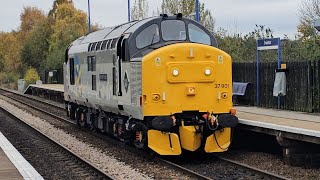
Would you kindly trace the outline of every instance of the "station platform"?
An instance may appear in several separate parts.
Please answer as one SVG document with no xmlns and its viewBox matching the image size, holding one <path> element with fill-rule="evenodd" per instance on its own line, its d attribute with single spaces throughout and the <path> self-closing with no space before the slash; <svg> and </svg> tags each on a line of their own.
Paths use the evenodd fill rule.
<svg viewBox="0 0 320 180">
<path fill-rule="evenodd" d="M 288 111 L 273 109 L 269 109 L 256 107 L 234 106 L 237 110 L 237 115 L 239 119 L 239 126 L 248 130 L 284 137 L 296 140 L 304 141 L 313 143 L 320 144 L 320 115 L 316 115 L 308 113 L 299 112 L 293 111 Z M 47 97 L 51 100 L 54 99 L 57 101 L 63 101 L 64 84 L 43 84 L 39 85 L 33 84 L 26 89 L 25 94 L 37 95 Z"/>
<path fill-rule="evenodd" d="M 62 84 L 30 84 L 26 89 L 24 93 L 30 89 L 34 88 L 47 90 L 63 93 L 64 91 L 64 85 Z"/>
<path fill-rule="evenodd" d="M 240 127 L 244 127 L 248 130 L 259 132 L 266 133 L 277 136 L 280 136 L 296 140 L 309 142 L 312 143 L 320 144 L 320 115 L 315 115 L 308 113 L 270 109 L 261 108 L 255 107 L 250 107 L 236 106 L 237 112 L 237 116 L 239 120 Z"/>
<path fill-rule="evenodd" d="M 52 100 L 59 102 L 64 102 L 64 85 L 62 84 L 30 84 L 23 93 L 24 94 L 28 94 L 30 95 L 43 97 L 47 99 Z"/>
<path fill-rule="evenodd" d="M 23 179 L 32 180 L 30 179 L 42 180 L 43 178 L 32 166 L 15 148 L 0 131 L 0 180 L 3 179 L 18 180 Z"/>
</svg>

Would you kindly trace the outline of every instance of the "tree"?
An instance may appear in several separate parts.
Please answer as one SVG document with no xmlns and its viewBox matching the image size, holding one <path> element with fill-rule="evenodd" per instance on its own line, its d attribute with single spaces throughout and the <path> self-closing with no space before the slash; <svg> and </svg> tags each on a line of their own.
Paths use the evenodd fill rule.
<svg viewBox="0 0 320 180">
<path fill-rule="evenodd" d="M 20 16 L 21 23 L 20 26 L 20 35 L 21 41 L 24 41 L 27 36 L 28 36 L 29 32 L 33 30 L 34 27 L 36 27 L 37 23 L 46 19 L 44 12 L 35 7 L 24 7 L 22 14 Z"/>
<path fill-rule="evenodd" d="M 140 20 L 146 18 L 148 15 L 148 2 L 145 0 L 135 0 L 134 5 L 131 11 L 131 20 Z"/>
<path fill-rule="evenodd" d="M 256 40 L 261 39 L 268 38 L 272 38 L 273 36 L 273 31 L 269 28 L 267 28 L 263 25 L 255 25 L 255 29 L 247 34 L 243 35 L 238 33 L 229 35 L 226 29 L 220 28 L 218 30 L 215 34 L 220 49 L 221 49 L 228 53 L 232 58 L 234 62 L 255 62 L 256 56 Z M 276 53 L 275 53 L 268 51 L 270 52 L 265 52 L 261 53 L 261 59 L 264 59 L 264 61 L 272 61 L 275 57 L 276 59 Z"/>
<path fill-rule="evenodd" d="M 28 36 L 23 44 L 23 46 L 21 52 L 21 60 L 25 67 L 31 67 L 35 68 L 40 72 L 41 72 L 40 67 L 43 63 L 45 60 L 47 56 L 49 48 L 49 39 L 52 33 L 51 27 L 47 18 L 37 24 L 35 28 L 31 31 L 29 36 Z"/>
<path fill-rule="evenodd" d="M 0 64 L 1 68 L 0 77 L 0 82 L 3 84 L 7 84 L 7 87 L 12 88 L 16 88 L 17 86 L 17 81 L 20 75 L 21 69 L 20 52 L 21 46 L 19 37 L 17 32 L 13 31 L 14 32 L 6 33 L 0 32 Z"/>
<path fill-rule="evenodd" d="M 256 38 L 256 39 L 260 39 L 273 38 L 273 32 L 269 27 L 267 28 L 266 29 L 265 25 L 259 25 L 255 24 L 256 28 L 251 32 L 248 34 L 250 35 Z"/>
<path fill-rule="evenodd" d="M 82 36 L 86 34 L 87 30 L 87 23 L 86 19 L 87 19 L 86 13 L 80 10 L 75 9 L 74 5 L 71 3 L 63 3 L 57 7 L 55 18 L 53 22 L 52 31 L 49 42 L 49 52 L 46 61 L 42 65 L 42 69 L 52 69 L 61 68 L 63 64 L 64 58 L 64 54 L 66 49 L 73 41 Z"/>
<path fill-rule="evenodd" d="M 55 19 L 57 12 L 58 6 L 63 4 L 68 3 L 72 4 L 73 3 L 72 0 L 56 0 L 53 2 L 52 9 L 49 11 L 48 16 L 49 18 L 53 18 Z"/>
<path fill-rule="evenodd" d="M 17 32 L 13 32 L 7 33 L 0 32 L 0 53 L 2 58 L 4 62 L 4 71 L 7 72 L 19 72 L 21 67 L 20 53 L 21 47 L 21 42 L 19 38 L 18 39 L 18 34 Z"/>
<path fill-rule="evenodd" d="M 195 13 L 195 10 L 196 0 L 163 0 L 161 5 L 163 14 L 164 13 L 173 14 L 181 13 L 185 16 L 189 16 L 194 13 Z M 209 31 L 214 32 L 214 25 L 215 21 L 211 13 L 211 11 L 205 8 L 205 4 L 203 3 L 199 3 L 199 9 L 200 19 L 200 23 L 204 25 Z"/>
<path fill-rule="evenodd" d="M 300 50 L 304 57 L 306 57 L 310 60 L 319 59 L 320 57 L 320 37 L 313 26 L 314 21 L 320 19 L 320 1 L 318 0 L 306 0 L 301 3 L 299 8 L 300 16 L 300 23 L 298 26 L 299 37 L 301 41 L 301 48 Z"/>
<path fill-rule="evenodd" d="M 4 55 L 2 54 L 0 54 L 0 72 L 4 70 L 5 66 L 5 62 Z M 1 52 L 0 51 L 0 53 L 1 53 Z"/>
</svg>

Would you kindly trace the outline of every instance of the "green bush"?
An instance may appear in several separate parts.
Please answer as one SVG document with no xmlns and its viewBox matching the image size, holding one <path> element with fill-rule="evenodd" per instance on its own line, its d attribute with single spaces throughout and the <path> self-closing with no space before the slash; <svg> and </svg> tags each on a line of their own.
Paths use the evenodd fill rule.
<svg viewBox="0 0 320 180">
<path fill-rule="evenodd" d="M 0 78 L 1 86 L 11 89 L 17 89 L 18 79 L 19 79 L 19 75 L 13 72 L 4 72 L 0 73 Z"/>
<path fill-rule="evenodd" d="M 37 80 L 40 80 L 40 78 L 35 68 L 29 68 L 26 73 L 24 77 L 26 84 L 27 85 L 31 84 L 35 84 Z"/>
</svg>

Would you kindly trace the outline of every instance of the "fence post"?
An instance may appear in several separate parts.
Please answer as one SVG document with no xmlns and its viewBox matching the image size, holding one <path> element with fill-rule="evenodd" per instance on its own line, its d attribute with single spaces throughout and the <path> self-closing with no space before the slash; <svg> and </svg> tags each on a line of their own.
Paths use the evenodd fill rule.
<svg viewBox="0 0 320 180">
<path fill-rule="evenodd" d="M 307 65 L 308 69 L 307 67 L 308 71 L 306 72 L 308 72 L 307 76 L 308 80 L 307 78 L 308 84 L 308 112 L 313 112 L 313 82 L 312 71 L 313 67 L 312 69 L 312 65 L 311 61 L 308 61 Z"/>
<path fill-rule="evenodd" d="M 316 78 L 318 81 L 317 93 L 318 97 L 317 100 L 318 98 L 317 102 L 318 100 L 318 112 L 320 112 L 320 60 L 318 60 L 317 63 L 317 67 L 318 67 L 317 71 L 317 75 Z"/>
</svg>

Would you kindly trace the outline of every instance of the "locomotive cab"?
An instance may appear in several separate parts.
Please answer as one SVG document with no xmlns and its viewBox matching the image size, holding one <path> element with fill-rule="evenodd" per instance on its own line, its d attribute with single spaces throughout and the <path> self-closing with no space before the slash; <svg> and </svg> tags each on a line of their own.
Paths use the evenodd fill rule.
<svg viewBox="0 0 320 180">
<path fill-rule="evenodd" d="M 217 46 L 216 40 L 209 31 L 200 24 L 192 20 L 183 17 L 178 15 L 176 16 L 172 16 L 162 15 L 162 17 L 144 24 L 138 28 L 130 37 L 128 40 L 129 44 L 130 57 L 133 58 L 142 57 L 146 55 L 154 50 L 164 46 L 172 44 L 189 42 L 190 43 L 197 43 L 204 44 L 215 47 Z"/>
<path fill-rule="evenodd" d="M 144 119 L 151 122 L 148 128 L 148 147 L 162 155 L 177 155 L 181 153 L 181 149 L 185 149 L 191 151 L 197 151 L 202 144 L 206 152 L 221 152 L 226 150 L 230 143 L 231 139 L 231 128 L 235 127 L 238 121 L 235 116 L 229 115 L 232 108 L 231 96 L 231 59 L 229 55 L 216 48 L 216 41 L 210 32 L 198 23 L 188 19 L 173 16 L 169 17 L 164 16 L 157 22 L 153 22 L 139 28 L 131 37 L 132 46 L 137 48 L 131 48 L 134 60 L 141 55 L 142 73 L 142 107 Z M 220 122 L 218 126 L 218 115 L 221 115 Z"/>
</svg>

